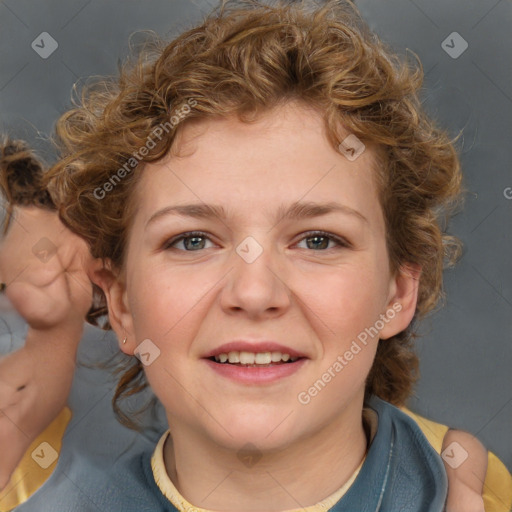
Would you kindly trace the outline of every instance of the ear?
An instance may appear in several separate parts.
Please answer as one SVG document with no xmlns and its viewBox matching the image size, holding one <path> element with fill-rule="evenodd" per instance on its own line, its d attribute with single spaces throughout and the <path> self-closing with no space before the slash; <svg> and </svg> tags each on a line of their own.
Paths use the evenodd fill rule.
<svg viewBox="0 0 512 512">
<path fill-rule="evenodd" d="M 119 346 L 122 352 L 133 356 L 136 345 L 132 315 L 127 297 L 126 287 L 121 272 L 114 270 L 111 260 L 98 258 L 93 261 L 88 271 L 89 278 L 102 289 L 106 297 L 108 309 L 109 321 L 118 338 Z M 127 339 L 125 344 L 121 341 Z"/>
<path fill-rule="evenodd" d="M 388 321 L 384 326 L 380 333 L 380 339 L 388 339 L 393 336 L 406 329 L 412 320 L 416 310 L 421 270 L 419 265 L 407 263 L 401 266 L 394 277 L 391 280 L 387 308 L 384 314 Z"/>
</svg>

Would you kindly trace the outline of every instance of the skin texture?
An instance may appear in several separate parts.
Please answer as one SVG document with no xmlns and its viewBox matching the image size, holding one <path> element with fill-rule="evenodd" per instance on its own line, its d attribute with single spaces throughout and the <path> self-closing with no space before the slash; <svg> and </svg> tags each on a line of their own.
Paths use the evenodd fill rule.
<svg viewBox="0 0 512 512">
<path fill-rule="evenodd" d="M 349 478 L 364 456 L 366 444 L 361 418 L 365 379 L 375 355 L 377 337 L 371 339 L 365 347 L 307 406 L 298 402 L 297 395 L 311 386 L 350 346 L 353 340 L 397 303 L 402 307 L 379 333 L 384 340 L 406 328 L 414 313 L 417 294 L 417 274 L 407 272 L 390 275 L 383 218 L 372 173 L 373 155 L 370 147 L 353 163 L 329 146 L 320 116 L 306 107 L 290 104 L 249 125 L 234 119 L 214 120 L 186 126 L 178 145 L 181 154 L 145 167 L 135 199 L 137 208 L 129 236 L 126 266 L 117 280 L 104 273 L 97 280 L 107 293 L 112 323 L 120 338 L 129 338 L 122 350 L 131 355 L 142 340 L 150 338 L 161 354 L 145 369 L 150 385 L 165 406 L 174 444 L 165 444 L 165 467 L 180 492 L 194 505 L 216 510 L 276 511 L 314 504 L 336 490 Z M 255 386 L 236 383 L 213 372 L 201 357 L 207 352 L 230 340 L 275 340 L 307 355 L 308 359 L 298 372 L 275 383 Z M 336 202 L 356 211 L 366 218 L 339 213 L 299 220 L 279 219 L 277 209 L 300 200 L 317 203 Z M 226 207 L 229 217 L 197 219 L 166 215 L 147 225 L 152 214 L 171 205 L 202 202 Z M 197 229 L 209 233 L 198 250 L 185 252 L 182 239 L 170 248 L 165 243 L 177 235 Z M 249 235 L 264 249 L 261 255 L 250 265 L 234 250 Z M 330 241 L 327 249 L 306 234 L 310 230 L 323 230 L 348 240 L 347 248 Z M 254 444 L 263 458 L 248 469 L 236 455 L 248 443 Z"/>
<path fill-rule="evenodd" d="M 468 432 L 452 430 L 450 429 L 444 437 L 442 449 L 449 454 L 466 451 L 468 455 L 461 465 L 450 464 L 444 459 L 449 485 L 449 492 L 446 505 L 446 512 L 484 512 L 484 504 L 482 496 L 487 466 L 488 456 L 487 451 L 480 441 Z"/>
<path fill-rule="evenodd" d="M 5 293 L 14 309 L 27 321 L 29 327 L 24 347 L 0 359 L 0 451 L 2 458 L 0 469 L 0 489 L 6 485 L 12 472 L 30 444 L 64 407 L 70 390 L 75 367 L 76 351 L 82 335 L 84 318 L 92 303 L 92 284 L 86 272 L 93 260 L 85 242 L 63 226 L 56 213 L 33 207 L 15 208 L 15 217 L 6 236 L 0 241 L 0 280 L 7 284 Z M 35 257 L 33 247 L 50 249 L 51 257 Z M 47 244 L 37 245 L 44 237 L 54 245 Z"/>
</svg>

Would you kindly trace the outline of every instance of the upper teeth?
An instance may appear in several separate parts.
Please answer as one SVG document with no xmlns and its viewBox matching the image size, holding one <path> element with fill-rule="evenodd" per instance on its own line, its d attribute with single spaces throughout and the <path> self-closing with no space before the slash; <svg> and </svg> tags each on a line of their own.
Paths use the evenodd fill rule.
<svg viewBox="0 0 512 512">
<path fill-rule="evenodd" d="M 252 364 L 269 364 L 272 362 L 278 362 L 282 361 L 286 362 L 289 360 L 292 362 L 297 361 L 298 357 L 292 357 L 288 354 L 279 352 L 272 352 L 254 353 L 242 351 L 232 351 L 228 353 L 222 353 L 215 356 L 215 361 L 223 363 L 227 362 L 231 363 Z"/>
</svg>

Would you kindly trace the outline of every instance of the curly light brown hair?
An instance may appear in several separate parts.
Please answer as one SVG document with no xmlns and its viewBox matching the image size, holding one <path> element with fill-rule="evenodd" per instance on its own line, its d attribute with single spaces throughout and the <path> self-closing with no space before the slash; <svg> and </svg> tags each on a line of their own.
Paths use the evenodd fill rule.
<svg viewBox="0 0 512 512">
<path fill-rule="evenodd" d="M 0 195 L 6 204 L 5 208 L 6 212 L 3 224 L 3 234 L 6 234 L 13 216 L 13 210 L 15 206 L 36 206 L 43 209 L 54 210 L 55 206 L 48 192 L 43 185 L 44 165 L 31 149 L 27 143 L 21 140 L 14 140 L 4 135 L 0 140 Z"/>
<path fill-rule="evenodd" d="M 116 270 L 124 268 L 126 235 L 136 206 L 131 199 L 146 162 L 156 162 L 169 152 L 177 134 L 189 121 L 236 115 L 243 122 L 291 100 L 313 107 L 322 114 L 330 143 L 337 149 L 342 139 L 340 126 L 374 148 L 379 168 L 375 172 L 385 223 L 391 272 L 400 272 L 409 263 L 421 266 L 417 306 L 413 322 L 406 330 L 378 344 L 377 354 L 366 384 L 366 398 L 373 394 L 396 405 L 404 404 L 418 375 L 418 360 L 413 349 L 416 321 L 435 308 L 442 296 L 442 267 L 453 264 L 460 252 L 460 241 L 446 234 L 446 222 L 461 195 L 461 170 L 453 141 L 431 121 L 422 108 L 418 95 L 423 81 L 423 69 L 394 54 L 368 27 L 351 2 L 335 0 L 319 5 L 311 1 L 263 3 L 257 0 L 225 0 L 198 25 L 182 33 L 169 43 L 157 39 L 140 52 L 137 59 L 124 62 L 118 79 L 105 79 L 85 86 L 77 104 L 59 119 L 56 130 L 61 159 L 47 172 L 47 184 L 64 224 L 88 241 L 93 256 L 102 258 Z M 134 356 L 119 382 L 112 404 L 122 423 L 134 425 L 119 407 L 118 401 L 147 387 L 141 363 Z M 176 112 L 193 99 L 195 105 L 179 123 L 170 122 Z M 167 129 L 148 151 L 138 152 L 162 125 Z"/>
</svg>

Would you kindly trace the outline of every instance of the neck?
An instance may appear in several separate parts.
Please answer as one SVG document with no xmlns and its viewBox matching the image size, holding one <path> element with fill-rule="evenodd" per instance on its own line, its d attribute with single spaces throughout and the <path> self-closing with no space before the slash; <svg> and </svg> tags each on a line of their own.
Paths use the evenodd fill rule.
<svg viewBox="0 0 512 512">
<path fill-rule="evenodd" d="M 164 445 L 164 461 L 168 475 L 181 495 L 194 506 L 217 511 L 277 512 L 315 505 L 342 487 L 361 463 L 366 453 L 367 441 L 362 422 L 362 401 L 351 411 L 347 410 L 324 426 L 278 451 L 259 453 L 260 459 L 248 460 L 246 468 L 240 462 L 240 453 L 221 446 L 185 425 L 170 421 L 172 435 Z"/>
</svg>

